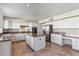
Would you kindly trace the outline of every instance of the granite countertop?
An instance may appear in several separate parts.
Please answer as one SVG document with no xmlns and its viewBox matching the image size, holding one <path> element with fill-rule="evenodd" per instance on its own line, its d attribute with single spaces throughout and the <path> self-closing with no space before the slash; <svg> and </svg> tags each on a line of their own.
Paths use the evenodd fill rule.
<svg viewBox="0 0 79 59">
<path fill-rule="evenodd" d="M 39 35 L 35 34 L 33 35 L 29 33 L 26 35 L 29 35 L 33 37 L 38 37 L 43 36 L 45 35 Z"/>
<path fill-rule="evenodd" d="M 65 35 L 65 32 L 53 32 L 53 34 L 56 34 Z"/>
<path fill-rule="evenodd" d="M 18 31 L 14 32 L 4 32 L 4 34 L 14 34 L 19 33 L 17 34 L 22 33 L 30 33 L 32 32 L 27 32 Z"/>
<path fill-rule="evenodd" d="M 4 40 L 0 40 L 0 42 L 8 41 L 12 41 L 9 39 L 2 39 Z"/>
<path fill-rule="evenodd" d="M 45 35 L 33 35 L 33 37 L 38 37 L 43 36 Z"/>
<path fill-rule="evenodd" d="M 11 39 L 6 39 L 2 37 L 4 36 L 0 36 L 0 42 L 9 41 L 11 41 Z"/>
<path fill-rule="evenodd" d="M 65 32 L 54 32 L 54 34 L 59 34 L 63 36 L 64 37 L 75 38 L 79 39 L 79 37 L 75 35 L 66 35 Z"/>
</svg>

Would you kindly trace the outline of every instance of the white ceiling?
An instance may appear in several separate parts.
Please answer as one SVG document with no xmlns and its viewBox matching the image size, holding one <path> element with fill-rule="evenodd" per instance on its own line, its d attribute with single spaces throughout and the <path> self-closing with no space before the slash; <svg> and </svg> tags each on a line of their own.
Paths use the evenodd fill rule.
<svg viewBox="0 0 79 59">
<path fill-rule="evenodd" d="M 78 9 L 79 8 L 79 4 L 77 3 L 28 3 L 30 4 L 30 8 L 27 8 L 26 5 L 28 4 L 24 3 L 0 3 L 0 8 L 2 9 L 4 16 L 12 17 L 19 18 L 29 21 L 38 21 L 44 18 L 57 15 L 67 12 L 71 11 L 75 9 Z"/>
</svg>

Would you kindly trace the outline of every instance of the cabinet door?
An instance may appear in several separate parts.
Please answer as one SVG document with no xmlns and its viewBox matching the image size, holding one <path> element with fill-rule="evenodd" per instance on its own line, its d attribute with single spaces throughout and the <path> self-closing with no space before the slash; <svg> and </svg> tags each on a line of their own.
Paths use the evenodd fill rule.
<svg viewBox="0 0 79 59">
<path fill-rule="evenodd" d="M 72 42 L 72 48 L 76 50 L 79 50 L 79 39 L 73 39 Z"/>
<path fill-rule="evenodd" d="M 3 22 L 3 26 L 6 30 L 8 27 L 8 20 L 4 20 Z"/>
<path fill-rule="evenodd" d="M 26 35 L 26 42 L 29 46 L 29 37 L 30 36 Z"/>
<path fill-rule="evenodd" d="M 16 41 L 25 40 L 25 34 L 15 34 L 15 39 Z"/>
<path fill-rule="evenodd" d="M 40 43 L 41 41 L 39 37 L 35 37 L 33 40 L 33 49 L 36 51 L 40 49 L 41 45 Z"/>
<path fill-rule="evenodd" d="M 12 47 L 11 42 L 12 41 L 3 41 L 5 42 L 0 42 L 0 56 L 11 56 L 12 54 L 11 45 Z"/>
<path fill-rule="evenodd" d="M 57 35 L 56 38 L 56 43 L 60 45 L 62 45 L 62 35 Z"/>
<path fill-rule="evenodd" d="M 40 48 L 44 48 L 45 46 L 45 36 L 39 38 L 40 44 Z"/>
<path fill-rule="evenodd" d="M 8 28 L 13 29 L 13 21 L 9 20 L 8 21 Z"/>
<path fill-rule="evenodd" d="M 55 43 L 56 36 L 53 34 L 51 34 L 51 42 Z"/>
<path fill-rule="evenodd" d="M 62 35 L 56 34 L 51 34 L 51 40 L 52 42 L 57 44 L 62 45 Z"/>
<path fill-rule="evenodd" d="M 27 36 L 27 43 L 30 47 L 31 45 L 31 37 L 29 36 Z"/>
<path fill-rule="evenodd" d="M 79 46 L 77 45 L 73 45 L 72 48 L 72 49 L 76 50 L 79 50 Z"/>
<path fill-rule="evenodd" d="M 33 49 L 36 51 L 45 47 L 45 37 L 37 37 L 35 39 L 34 37 L 34 42 L 33 45 L 34 43 L 33 47 L 34 45 Z"/>
</svg>

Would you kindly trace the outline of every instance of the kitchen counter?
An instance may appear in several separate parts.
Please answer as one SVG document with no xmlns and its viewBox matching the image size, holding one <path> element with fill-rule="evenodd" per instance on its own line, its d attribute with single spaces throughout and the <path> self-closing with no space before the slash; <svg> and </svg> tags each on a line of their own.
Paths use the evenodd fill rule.
<svg viewBox="0 0 79 59">
<path fill-rule="evenodd" d="M 18 33 L 16 34 L 23 33 L 33 33 L 31 32 L 27 32 L 18 31 L 14 32 L 4 32 L 4 34 L 15 34 Z"/>
<path fill-rule="evenodd" d="M 10 40 L 6 39 L 8 40 L 0 40 L 0 42 L 8 41 L 12 41 Z"/>
<path fill-rule="evenodd" d="M 71 36 L 64 35 L 63 37 L 75 38 L 79 39 L 79 37 Z"/>
<path fill-rule="evenodd" d="M 77 35 L 78 36 L 74 35 L 66 35 L 65 32 L 55 32 L 52 34 L 58 34 L 63 36 L 63 38 L 69 37 L 70 38 L 78 38 L 79 40 L 79 36 Z"/>
<path fill-rule="evenodd" d="M 63 35 L 64 37 L 65 33 L 66 32 L 54 32 L 51 34 L 56 34 Z"/>
<path fill-rule="evenodd" d="M 0 34 L 0 37 L 3 37 L 3 39 L 0 39 L 0 42 L 9 41 L 16 41 L 25 40 L 26 38 L 26 33 L 29 33 L 27 32 L 18 31 L 16 32 L 5 32 Z"/>
<path fill-rule="evenodd" d="M 0 42 L 8 41 L 12 41 L 9 39 L 5 39 L 2 37 L 0 37 Z"/>
</svg>

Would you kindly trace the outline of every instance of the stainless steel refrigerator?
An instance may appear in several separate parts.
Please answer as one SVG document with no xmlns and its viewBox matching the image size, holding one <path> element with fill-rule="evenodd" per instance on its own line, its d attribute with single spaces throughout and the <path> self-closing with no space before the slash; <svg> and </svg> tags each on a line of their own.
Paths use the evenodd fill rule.
<svg viewBox="0 0 79 59">
<path fill-rule="evenodd" d="M 46 41 L 51 42 L 51 33 L 53 33 L 53 25 L 46 25 L 43 30 L 44 32 L 45 37 L 46 35 Z"/>
</svg>

